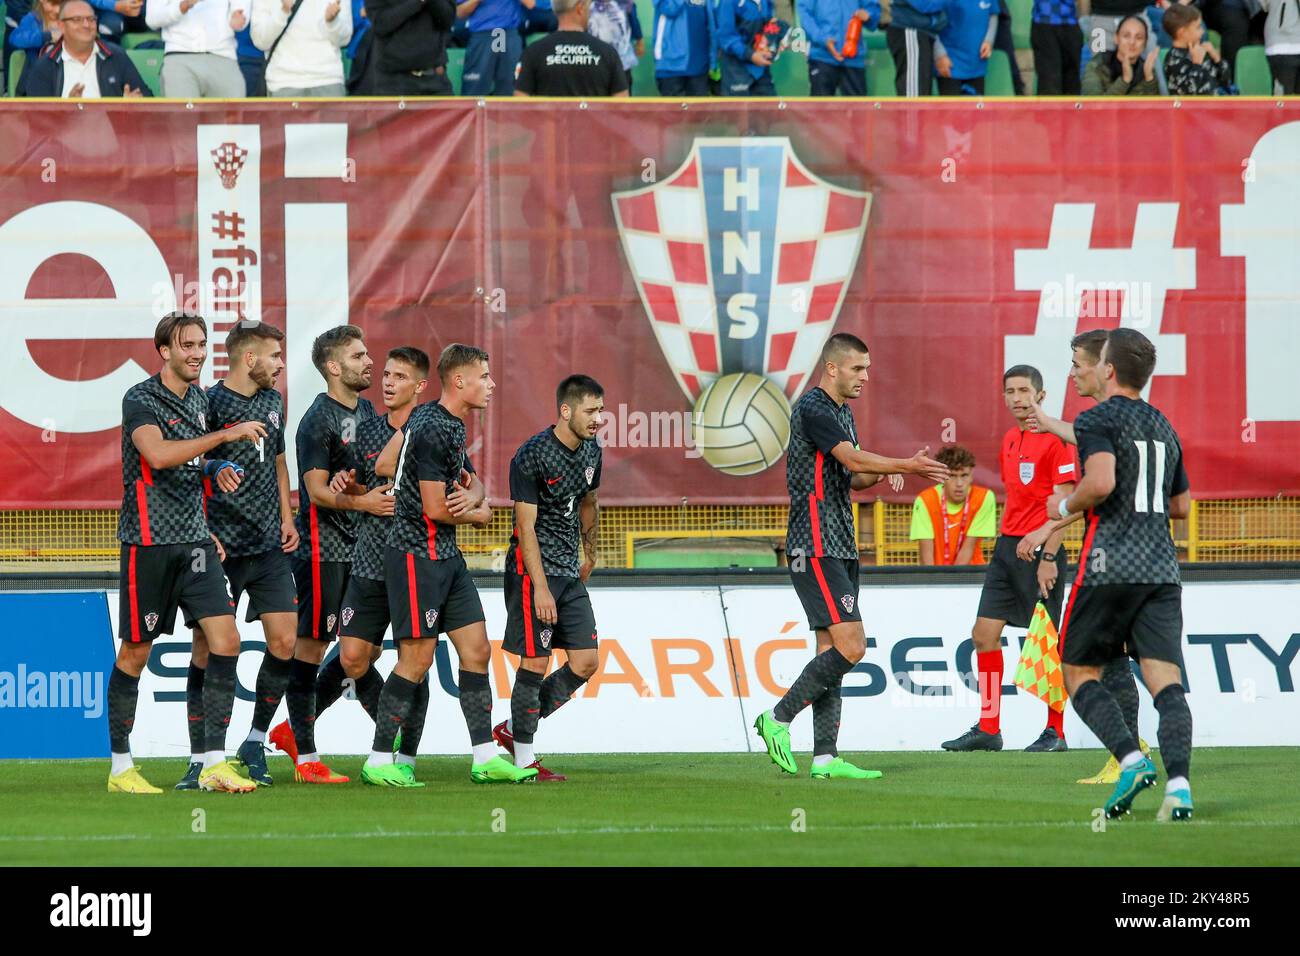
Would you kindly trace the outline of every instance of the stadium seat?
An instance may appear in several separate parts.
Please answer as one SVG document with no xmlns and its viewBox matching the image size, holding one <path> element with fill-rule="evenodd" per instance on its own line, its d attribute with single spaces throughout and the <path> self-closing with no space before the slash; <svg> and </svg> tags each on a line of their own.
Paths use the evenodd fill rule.
<svg viewBox="0 0 1300 956">
<path fill-rule="evenodd" d="M 124 49 L 129 50 L 141 47 L 147 43 L 156 42 L 161 45 L 162 41 L 161 33 L 156 32 L 135 32 L 124 34 L 122 38 L 122 45 Z"/>
<path fill-rule="evenodd" d="M 1273 95 L 1274 87 L 1272 75 L 1268 65 L 1264 46 L 1254 45 L 1241 48 L 1237 54 L 1235 64 L 1235 79 L 1242 95 L 1255 95 L 1268 96 Z"/>
<path fill-rule="evenodd" d="M 1030 37 L 1031 32 L 1033 0 L 1008 0 L 1008 6 L 1012 20 L 1012 33 L 1015 49 L 1031 49 Z"/>
<path fill-rule="evenodd" d="M 895 81 L 896 71 L 894 59 L 888 50 L 869 48 L 867 52 L 867 86 L 869 96 L 879 98 L 896 97 Z"/>
<path fill-rule="evenodd" d="M 15 49 L 9 62 L 9 73 L 7 77 L 7 92 L 10 97 L 15 97 L 18 82 L 25 64 L 26 56 L 25 51 Z"/>
<path fill-rule="evenodd" d="M 863 37 L 866 42 L 866 49 L 871 50 L 876 49 L 887 50 L 887 44 L 886 35 L 883 30 L 868 30 L 863 33 Z"/>
<path fill-rule="evenodd" d="M 805 97 L 810 95 L 810 86 L 808 76 L 808 63 L 806 54 L 787 50 L 772 64 L 772 75 L 775 88 L 780 97 Z"/>
<path fill-rule="evenodd" d="M 1014 87 L 1012 81 L 1009 59 L 1003 50 L 994 50 L 989 60 L 985 82 L 985 96 L 1014 96 Z"/>
<path fill-rule="evenodd" d="M 466 48 L 447 48 L 447 77 L 455 94 L 459 95 L 461 90 Z"/>
<path fill-rule="evenodd" d="M 145 83 L 156 96 L 161 96 L 161 71 L 163 60 L 163 50 L 153 50 L 131 49 L 126 52 L 135 65 Z"/>
</svg>

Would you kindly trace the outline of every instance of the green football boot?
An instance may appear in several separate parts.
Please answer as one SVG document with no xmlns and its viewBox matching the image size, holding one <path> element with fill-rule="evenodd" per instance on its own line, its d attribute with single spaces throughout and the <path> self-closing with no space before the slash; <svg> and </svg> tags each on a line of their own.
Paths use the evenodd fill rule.
<svg viewBox="0 0 1300 956">
<path fill-rule="evenodd" d="M 539 771 L 534 767 L 520 768 L 500 756 L 495 756 L 485 763 L 472 765 L 470 775 L 473 782 L 479 784 L 504 783 L 521 783 L 535 781 Z"/>
<path fill-rule="evenodd" d="M 789 774 L 794 775 L 798 774 L 798 768 L 791 753 L 789 728 L 775 720 L 770 711 L 765 711 L 756 718 L 754 727 L 765 744 L 770 758 L 780 769 Z"/>
<path fill-rule="evenodd" d="M 387 764 L 375 766 L 363 765 L 361 779 L 364 784 L 400 788 L 423 788 L 425 784 L 415 779 L 413 769 L 406 765 Z"/>
<path fill-rule="evenodd" d="M 883 777 L 883 773 L 879 771 L 862 769 L 837 756 L 829 763 L 822 766 L 812 766 L 811 773 L 811 779 L 875 779 Z"/>
</svg>

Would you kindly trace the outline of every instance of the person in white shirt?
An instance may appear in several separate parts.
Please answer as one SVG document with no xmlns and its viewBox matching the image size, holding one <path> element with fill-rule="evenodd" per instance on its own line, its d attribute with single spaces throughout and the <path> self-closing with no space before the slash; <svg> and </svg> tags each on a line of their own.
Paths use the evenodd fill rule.
<svg viewBox="0 0 1300 956">
<path fill-rule="evenodd" d="M 335 0 L 301 0 L 294 14 L 295 0 L 252 0 L 252 19 L 251 36 L 254 44 L 268 55 L 265 77 L 268 95 L 272 97 L 341 97 L 346 95 L 341 49 L 349 44 L 353 29 L 351 5 Z"/>
<path fill-rule="evenodd" d="M 248 24 L 248 0 L 154 0 L 146 6 L 146 22 L 151 29 L 161 30 L 165 51 L 161 80 L 162 96 L 176 98 L 243 98 L 246 94 L 245 80 L 238 66 L 235 33 Z"/>
</svg>

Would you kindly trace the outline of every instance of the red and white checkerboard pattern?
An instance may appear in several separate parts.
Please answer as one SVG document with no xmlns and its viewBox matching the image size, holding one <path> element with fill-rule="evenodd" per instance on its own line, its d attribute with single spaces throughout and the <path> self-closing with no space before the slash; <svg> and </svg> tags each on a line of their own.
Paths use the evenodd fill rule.
<svg viewBox="0 0 1300 956">
<path fill-rule="evenodd" d="M 786 150 L 778 211 L 768 316 L 764 369 L 722 369 L 720 359 L 718 309 L 711 282 L 705 206 L 695 146 L 683 166 L 666 181 L 640 190 L 614 194 L 612 198 L 626 254 L 659 344 L 682 389 L 693 401 L 718 375 L 740 371 L 760 371 L 792 398 L 803 385 L 833 327 L 860 251 L 871 200 L 870 194 L 835 187 L 813 176 L 794 154 L 786 138 L 776 139 Z"/>
</svg>

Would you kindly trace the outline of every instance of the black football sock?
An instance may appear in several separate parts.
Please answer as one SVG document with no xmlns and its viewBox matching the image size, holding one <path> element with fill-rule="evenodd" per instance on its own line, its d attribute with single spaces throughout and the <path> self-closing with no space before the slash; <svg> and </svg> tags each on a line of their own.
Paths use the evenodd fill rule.
<svg viewBox="0 0 1300 956">
<path fill-rule="evenodd" d="M 135 719 L 138 690 L 139 677 L 130 676 L 115 666 L 111 672 L 108 684 L 108 716 L 111 752 L 117 754 L 126 754 L 130 752 L 129 737 Z"/>
<path fill-rule="evenodd" d="M 265 734 L 284 695 L 292 669 L 293 659 L 279 659 L 268 651 L 264 655 L 256 683 L 256 697 L 252 722 L 252 730 Z"/>
<path fill-rule="evenodd" d="M 203 698 L 203 688 L 206 671 L 191 662 L 187 670 L 186 695 L 187 725 L 191 755 L 202 755 L 206 749 L 206 730 L 204 721 Z"/>
<path fill-rule="evenodd" d="M 383 686 L 379 701 L 372 748 L 376 753 L 391 754 L 396 736 L 410 712 L 415 698 L 417 685 L 393 672 Z"/>
<path fill-rule="evenodd" d="M 838 681 L 828 687 L 813 703 L 814 751 L 815 756 L 825 755 L 838 756 L 837 741 L 841 717 L 842 704 L 841 687 L 842 681 Z"/>
<path fill-rule="evenodd" d="M 459 675 L 459 700 L 472 745 L 476 746 L 492 742 L 491 723 L 491 690 L 487 674 L 482 674 L 460 670 Z"/>
<path fill-rule="evenodd" d="M 514 739 L 520 743 L 529 744 L 533 742 L 539 721 L 541 705 L 542 675 L 522 667 L 517 673 L 511 697 L 511 726 Z"/>
<path fill-rule="evenodd" d="M 210 652 L 203 688 L 203 702 L 206 743 L 205 750 L 209 752 L 225 751 L 227 730 L 230 722 L 235 696 L 237 655 L 221 655 Z"/>
<path fill-rule="evenodd" d="M 1120 708 L 1129 731 L 1135 739 L 1139 738 L 1138 722 L 1139 702 L 1138 688 L 1127 656 L 1111 659 L 1102 670 L 1101 683 L 1111 694 Z"/>
<path fill-rule="evenodd" d="M 1072 699 L 1075 710 L 1108 750 L 1119 760 L 1139 749 L 1138 741 L 1129 731 L 1120 708 L 1108 690 L 1097 680 L 1090 680 L 1077 687 Z"/>
<path fill-rule="evenodd" d="M 587 678 L 578 677 L 567 664 L 555 671 L 542 682 L 540 694 L 540 718 L 548 717 L 571 699 L 572 695 L 587 682 Z"/>
<path fill-rule="evenodd" d="M 330 706 L 339 699 L 343 692 L 343 682 L 346 676 L 341 660 L 341 655 L 336 655 L 320 669 L 315 678 L 315 716 L 319 717 Z"/>
<path fill-rule="evenodd" d="M 413 759 L 417 755 L 425 724 L 430 696 L 430 686 L 427 674 L 417 687 L 413 704 L 402 728 L 402 740 L 399 749 L 399 754 Z"/>
<path fill-rule="evenodd" d="M 377 721 L 378 715 L 379 700 L 382 692 L 384 681 L 372 664 L 361 678 L 356 681 L 356 692 L 357 698 L 365 711 L 373 720 Z M 319 703 L 319 687 L 318 683 L 318 705 Z"/>
<path fill-rule="evenodd" d="M 828 687 L 839 685 L 844 675 L 854 667 L 834 646 L 814 657 L 804 669 L 789 690 L 773 710 L 773 715 L 777 721 L 788 724 L 795 716 L 821 696 Z"/>
<path fill-rule="evenodd" d="M 314 733 L 317 665 L 296 659 L 292 662 L 289 680 L 286 691 L 286 700 L 290 725 L 300 754 L 310 754 L 316 751 Z"/>
<path fill-rule="evenodd" d="M 1155 705 L 1159 714 L 1158 737 L 1161 758 L 1169 778 L 1189 776 L 1192 741 L 1192 716 L 1186 700 L 1184 690 L 1180 684 L 1170 684 L 1155 699 Z"/>
</svg>

